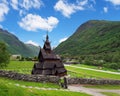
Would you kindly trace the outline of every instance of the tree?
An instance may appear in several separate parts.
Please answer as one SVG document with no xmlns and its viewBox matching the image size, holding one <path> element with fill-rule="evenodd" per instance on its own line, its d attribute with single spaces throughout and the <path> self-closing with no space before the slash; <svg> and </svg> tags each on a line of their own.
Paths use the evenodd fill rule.
<svg viewBox="0 0 120 96">
<path fill-rule="evenodd" d="M 0 67 L 6 67 L 9 62 L 10 58 L 10 56 L 8 52 L 7 51 L 5 43 L 1 42 L 0 43 Z"/>
<path fill-rule="evenodd" d="M 91 57 L 87 57 L 84 59 L 84 63 L 87 65 L 93 65 L 93 61 L 95 60 Z"/>
<path fill-rule="evenodd" d="M 120 61 L 120 53 L 118 52 L 117 52 L 113 55 L 112 60 L 112 62 L 119 63 Z"/>
<path fill-rule="evenodd" d="M 119 63 L 110 63 L 108 66 L 109 68 L 116 69 L 116 70 L 120 68 L 120 67 Z"/>
</svg>

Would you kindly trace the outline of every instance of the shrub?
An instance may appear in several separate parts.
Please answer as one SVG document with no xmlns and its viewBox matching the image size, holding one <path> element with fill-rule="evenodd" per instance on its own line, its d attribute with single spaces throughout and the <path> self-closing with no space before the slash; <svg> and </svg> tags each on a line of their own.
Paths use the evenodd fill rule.
<svg viewBox="0 0 120 96">
<path fill-rule="evenodd" d="M 106 63 L 108 64 L 104 64 L 104 67 L 114 69 L 116 70 L 120 69 L 120 63 Z"/>
</svg>

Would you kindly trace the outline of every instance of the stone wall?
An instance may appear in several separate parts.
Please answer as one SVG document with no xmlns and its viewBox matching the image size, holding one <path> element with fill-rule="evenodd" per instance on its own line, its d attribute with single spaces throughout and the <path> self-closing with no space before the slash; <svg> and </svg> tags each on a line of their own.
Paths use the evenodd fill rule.
<svg viewBox="0 0 120 96">
<path fill-rule="evenodd" d="M 54 83 L 58 84 L 60 80 L 60 78 L 56 76 L 50 76 L 36 75 L 23 74 L 10 71 L 6 71 L 0 70 L 0 77 L 5 77 L 10 78 L 16 80 L 30 81 L 33 82 L 47 82 Z M 107 79 L 109 80 L 105 79 L 101 79 L 97 80 L 99 79 L 94 79 L 80 78 L 69 78 L 71 77 L 67 78 L 68 85 L 69 84 L 94 84 L 98 85 L 109 84 L 113 85 L 112 84 L 116 85 L 120 85 L 120 80 L 111 80 Z"/>
<path fill-rule="evenodd" d="M 53 76 L 47 76 L 39 75 L 35 75 L 23 74 L 10 71 L 6 71 L 0 70 L 0 77 L 5 77 L 10 78 L 16 80 L 30 81 L 33 82 L 46 82 L 55 83 L 59 83 L 59 77 Z"/>
<path fill-rule="evenodd" d="M 112 85 L 120 85 L 120 80 L 116 80 L 104 79 L 94 79 L 80 78 L 67 78 L 68 82 L 68 84 L 86 84 L 99 85 L 109 84 Z"/>
</svg>

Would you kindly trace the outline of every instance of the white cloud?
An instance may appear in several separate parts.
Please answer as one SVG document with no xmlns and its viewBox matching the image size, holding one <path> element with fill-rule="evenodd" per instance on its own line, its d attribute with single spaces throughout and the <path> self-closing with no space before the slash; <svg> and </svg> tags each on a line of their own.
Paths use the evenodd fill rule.
<svg viewBox="0 0 120 96">
<path fill-rule="evenodd" d="M 44 3 L 40 0 L 20 0 L 22 1 L 16 0 L 11 0 L 11 3 L 10 3 L 13 9 L 18 10 L 19 8 L 23 8 L 27 10 L 31 9 L 32 8 L 37 8 L 37 9 L 41 7 L 43 4 Z"/>
<path fill-rule="evenodd" d="M 6 0 L 2 0 L 0 3 L 0 21 L 3 21 L 6 14 L 7 15 L 9 11 L 9 9 L 8 4 Z"/>
<path fill-rule="evenodd" d="M 115 5 L 120 5 L 120 0 L 106 0 L 106 1 L 110 2 Z"/>
<path fill-rule="evenodd" d="M 0 0 L 0 3 L 8 4 L 8 1 L 6 0 Z"/>
<path fill-rule="evenodd" d="M 88 0 L 82 0 L 84 1 L 80 1 L 78 2 L 77 0 L 78 4 L 82 6 L 83 6 L 87 4 L 88 2 Z"/>
<path fill-rule="evenodd" d="M 39 44 L 35 42 L 34 42 L 31 40 L 28 41 L 24 43 L 29 44 L 31 44 L 35 46 L 39 46 Z"/>
<path fill-rule="evenodd" d="M 85 7 L 89 7 L 92 5 L 90 4 L 89 6 L 89 0 L 82 0 L 83 1 L 79 0 L 75 0 L 77 1 L 74 3 L 68 3 L 67 0 L 59 0 L 54 7 L 54 8 L 56 11 L 60 11 L 64 16 L 69 18 L 72 14 L 76 12 L 81 10 L 85 10 L 87 8 Z M 95 1 L 94 0 L 90 0 L 90 1 L 94 3 Z"/>
<path fill-rule="evenodd" d="M 106 14 L 108 11 L 108 7 L 104 7 L 103 9 Z"/>
<path fill-rule="evenodd" d="M 75 6 L 77 5 L 67 3 L 65 0 L 63 1 L 64 0 L 59 0 L 54 7 L 54 8 L 56 11 L 60 11 L 65 17 L 70 17 L 70 15 L 74 13 L 78 10 L 82 10 L 85 9 L 81 6 Z"/>
<path fill-rule="evenodd" d="M 67 37 L 61 39 L 60 38 L 59 43 L 61 43 L 67 40 L 69 38 Z"/>
<path fill-rule="evenodd" d="M 13 9 L 18 10 L 18 0 L 11 0 L 11 5 Z"/>
<path fill-rule="evenodd" d="M 35 9 L 39 9 L 42 5 L 44 5 L 42 1 L 43 0 L 20 0 L 22 1 L 18 0 L 11 0 L 10 4 L 14 10 L 18 10 L 20 15 L 20 16 L 26 13 L 26 11 L 28 11 L 33 8 Z"/>
<path fill-rule="evenodd" d="M 51 16 L 47 18 L 42 18 L 42 17 L 38 15 L 29 14 L 23 18 L 22 19 L 19 23 L 18 21 L 19 26 L 28 31 L 35 31 L 40 30 L 38 29 L 51 31 L 54 29 L 52 28 L 55 28 L 59 21 L 58 19 L 52 16 Z"/>
<path fill-rule="evenodd" d="M 29 10 L 31 8 L 41 8 L 39 7 L 43 4 L 41 0 L 22 0 L 22 3 L 20 3 L 20 6 L 26 9 L 27 10 Z"/>
<path fill-rule="evenodd" d="M 27 14 L 27 12 L 26 11 L 21 9 L 20 11 L 19 9 L 19 15 L 21 16 Z"/>
</svg>

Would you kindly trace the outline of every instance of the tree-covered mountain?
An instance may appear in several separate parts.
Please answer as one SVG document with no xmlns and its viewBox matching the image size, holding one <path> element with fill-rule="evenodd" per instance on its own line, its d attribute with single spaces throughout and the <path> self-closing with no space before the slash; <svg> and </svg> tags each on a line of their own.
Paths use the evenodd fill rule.
<svg viewBox="0 0 120 96">
<path fill-rule="evenodd" d="M 55 50 L 56 53 L 63 55 L 75 56 L 86 55 L 94 55 L 98 54 L 101 55 L 106 54 L 110 54 L 115 55 L 113 54 L 119 53 L 120 55 L 120 21 L 113 21 L 97 20 L 91 20 L 81 25 L 72 36 L 71 36 L 65 41 L 60 44 Z"/>
<path fill-rule="evenodd" d="M 25 44 L 22 42 L 14 35 L 5 30 L 1 29 L 0 30 L 0 42 L 4 42 L 6 44 L 8 51 L 12 54 L 21 54 L 23 56 L 30 56 L 28 57 L 33 56 L 37 56 L 38 54 L 38 52 L 40 48 L 36 46 Z"/>
</svg>

